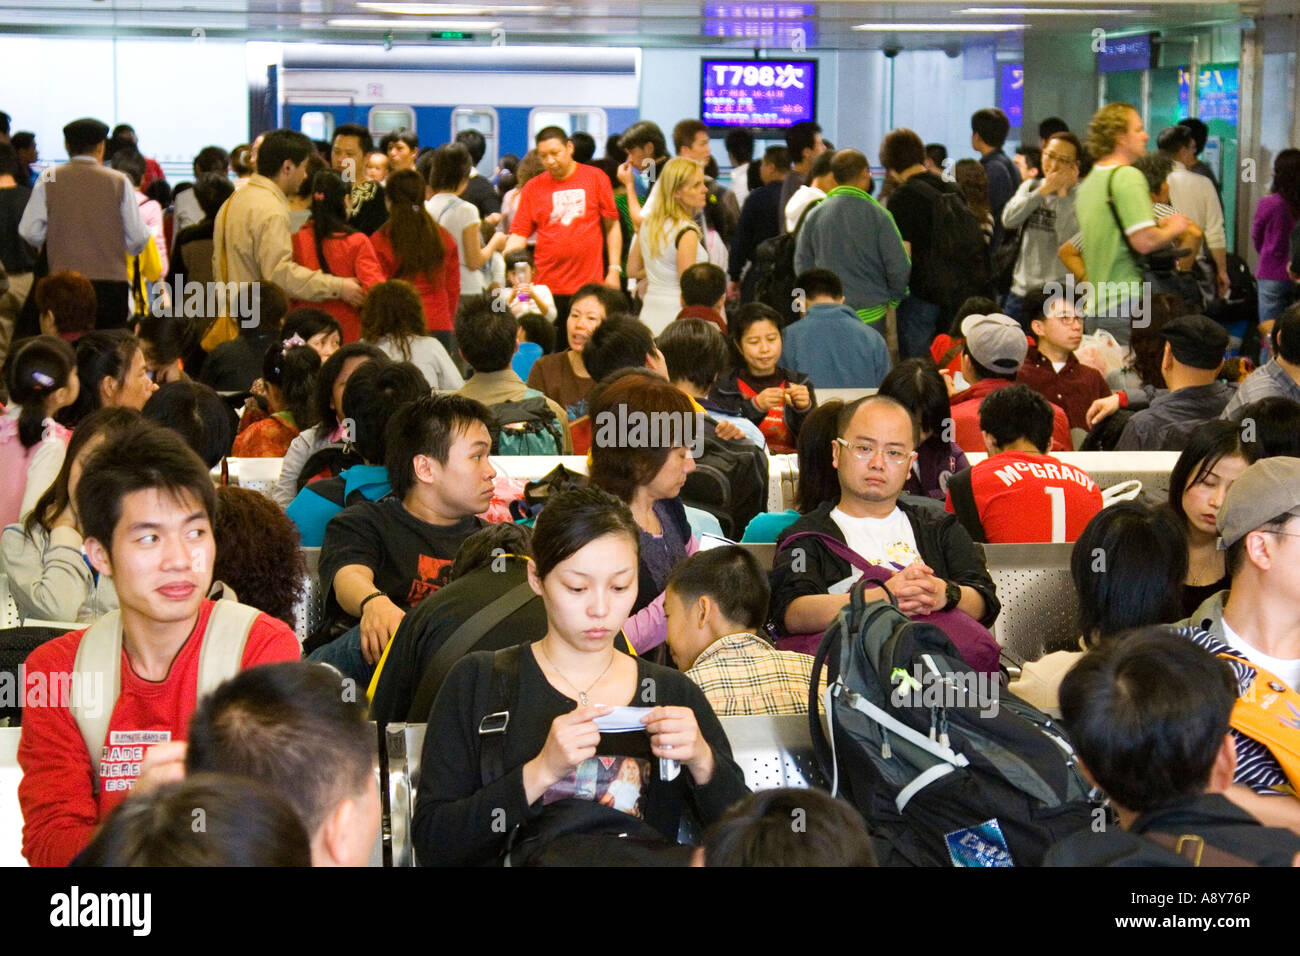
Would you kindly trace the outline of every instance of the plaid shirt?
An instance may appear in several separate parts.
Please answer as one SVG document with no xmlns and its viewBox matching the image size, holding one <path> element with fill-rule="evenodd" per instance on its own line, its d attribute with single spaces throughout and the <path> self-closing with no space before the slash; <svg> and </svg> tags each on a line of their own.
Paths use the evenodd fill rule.
<svg viewBox="0 0 1300 956">
<path fill-rule="evenodd" d="M 722 637 L 706 648 L 686 673 L 703 691 L 718 716 L 797 714 L 807 713 L 813 658 L 805 654 L 776 650 L 767 642 L 752 633 L 739 633 Z"/>
</svg>

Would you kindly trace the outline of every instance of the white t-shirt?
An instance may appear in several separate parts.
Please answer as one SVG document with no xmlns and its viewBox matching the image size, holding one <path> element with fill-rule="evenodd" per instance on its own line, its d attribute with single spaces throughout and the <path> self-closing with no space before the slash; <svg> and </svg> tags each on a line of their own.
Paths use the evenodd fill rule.
<svg viewBox="0 0 1300 956">
<path fill-rule="evenodd" d="M 1224 642 L 1253 663 L 1277 676 L 1292 689 L 1300 688 L 1300 659 L 1286 659 L 1269 656 L 1251 645 L 1231 628 L 1225 618 L 1223 622 Z"/>
<path fill-rule="evenodd" d="M 921 558 L 911 525 L 904 513 L 897 506 L 886 518 L 852 517 L 835 507 L 829 515 L 843 533 L 848 546 L 867 561 L 878 566 L 900 570 Z M 832 585 L 827 592 L 832 594 L 847 593 L 863 573 L 854 567 L 849 577 Z"/>
<path fill-rule="evenodd" d="M 478 227 L 481 220 L 478 210 L 474 205 L 450 193 L 439 193 L 426 202 L 426 208 L 437 224 L 450 233 L 455 241 L 459 255 L 461 286 L 460 292 L 462 296 L 481 293 L 485 287 L 485 277 L 482 270 L 472 270 L 467 267 L 464 243 L 464 230 L 471 226 Z"/>
</svg>

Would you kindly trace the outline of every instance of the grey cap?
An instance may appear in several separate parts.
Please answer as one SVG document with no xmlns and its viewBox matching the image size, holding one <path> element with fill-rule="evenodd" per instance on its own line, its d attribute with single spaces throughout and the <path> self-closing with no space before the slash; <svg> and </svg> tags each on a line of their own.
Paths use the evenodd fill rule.
<svg viewBox="0 0 1300 956">
<path fill-rule="evenodd" d="M 989 315 L 973 314 L 963 320 L 961 330 L 967 347 L 975 361 L 985 368 L 1000 374 L 1013 374 L 1019 369 L 1027 354 L 1028 345 L 1025 333 L 1019 323 L 1004 314 L 994 313 Z"/>
<path fill-rule="evenodd" d="M 1282 515 L 1300 515 L 1300 458 L 1274 457 L 1260 460 L 1246 468 L 1230 487 L 1218 516 L 1220 548 L 1226 549 L 1251 532 Z"/>
</svg>

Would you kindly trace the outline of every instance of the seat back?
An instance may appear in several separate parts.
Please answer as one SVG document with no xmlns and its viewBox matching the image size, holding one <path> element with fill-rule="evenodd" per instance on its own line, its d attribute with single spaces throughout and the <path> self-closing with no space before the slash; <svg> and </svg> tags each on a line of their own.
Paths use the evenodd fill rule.
<svg viewBox="0 0 1300 956">
<path fill-rule="evenodd" d="M 232 484 L 258 492 L 269 497 L 280 476 L 283 464 L 283 458 L 240 458 L 232 457 L 227 459 L 229 476 Z"/>
<path fill-rule="evenodd" d="M 1074 545 L 1069 543 L 1042 544 L 991 544 L 982 546 L 988 571 L 994 582 L 1002 609 L 991 631 L 1007 657 L 1016 663 L 1037 659 L 1049 651 L 1077 648 L 1077 599 L 1070 572 L 1070 559 Z"/>
<path fill-rule="evenodd" d="M 323 619 L 325 607 L 325 596 L 319 577 L 320 547 L 302 548 L 306 564 L 305 588 L 294 608 L 295 632 L 300 642 L 304 642 Z"/>
<path fill-rule="evenodd" d="M 813 748 L 807 717 L 803 715 L 720 716 L 720 722 L 731 746 L 733 758 L 745 774 L 746 785 L 753 791 L 783 787 L 810 788 L 828 788 L 828 783 L 820 772 Z"/>
<path fill-rule="evenodd" d="M 391 723 L 386 725 L 385 740 L 387 752 L 389 827 L 391 838 L 391 858 L 393 867 L 412 867 L 417 865 L 411 831 L 415 795 L 418 788 L 421 757 L 427 724 L 421 723 Z"/>
</svg>

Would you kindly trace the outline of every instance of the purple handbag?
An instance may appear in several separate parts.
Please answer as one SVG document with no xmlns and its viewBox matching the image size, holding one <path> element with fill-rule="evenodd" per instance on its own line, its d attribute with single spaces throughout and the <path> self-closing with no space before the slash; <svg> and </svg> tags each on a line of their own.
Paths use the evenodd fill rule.
<svg viewBox="0 0 1300 956">
<path fill-rule="evenodd" d="M 954 608 L 947 611 L 934 611 L 927 615 L 908 615 L 911 620 L 925 621 L 936 625 L 946 634 L 968 665 L 977 671 L 996 675 L 999 671 L 1000 648 L 990 631 L 964 611 Z M 831 552 L 861 571 L 864 578 L 882 584 L 898 572 L 868 562 L 845 544 L 825 533 L 813 531 L 795 533 L 784 540 L 783 545 L 799 538 L 815 538 L 822 542 Z M 784 635 L 777 640 L 778 649 L 815 654 L 823 637 L 822 633 Z"/>
</svg>

